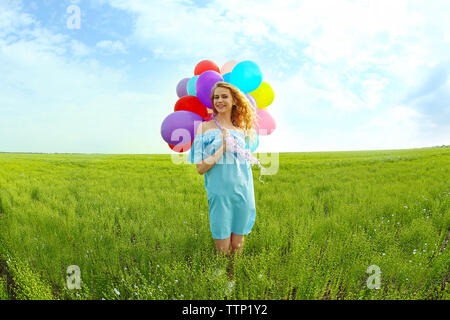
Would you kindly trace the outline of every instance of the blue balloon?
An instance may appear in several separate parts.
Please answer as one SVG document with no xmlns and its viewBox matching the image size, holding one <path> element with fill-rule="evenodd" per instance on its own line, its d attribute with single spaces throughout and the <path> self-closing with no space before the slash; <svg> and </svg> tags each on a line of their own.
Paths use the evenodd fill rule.
<svg viewBox="0 0 450 320">
<path fill-rule="evenodd" d="M 230 83 L 236 86 L 244 93 L 248 93 L 253 91 L 257 89 L 261 85 L 263 77 L 260 69 L 257 64 L 251 61 L 242 61 L 236 65 L 233 69 L 231 73 L 231 79 Z"/>
<path fill-rule="evenodd" d="M 223 77 L 224 81 L 230 83 L 231 79 L 231 72 L 224 74 Z"/>
<path fill-rule="evenodd" d="M 200 75 L 195 75 L 197 76 L 193 76 L 187 83 L 187 91 L 188 95 L 195 96 L 196 96 L 196 82 L 199 76 Z"/>
</svg>

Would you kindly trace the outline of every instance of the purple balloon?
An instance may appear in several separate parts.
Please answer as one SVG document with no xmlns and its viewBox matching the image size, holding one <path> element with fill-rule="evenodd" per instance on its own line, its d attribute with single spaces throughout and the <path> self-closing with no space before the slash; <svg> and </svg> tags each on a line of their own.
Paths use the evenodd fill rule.
<svg viewBox="0 0 450 320">
<path fill-rule="evenodd" d="M 253 96 L 248 93 L 245 94 L 246 96 L 254 107 L 255 109 L 256 112 L 257 105 L 256 101 Z"/>
<path fill-rule="evenodd" d="M 212 109 L 211 95 L 211 91 L 215 84 L 220 81 L 224 81 L 222 76 L 216 71 L 209 70 L 202 73 L 197 80 L 196 84 L 196 88 L 197 96 L 204 106 L 205 105 L 207 108 Z"/>
<path fill-rule="evenodd" d="M 198 126 L 203 120 L 201 116 L 195 113 L 188 111 L 183 110 L 181 111 L 177 111 L 170 114 L 165 118 L 161 126 L 161 135 L 164 141 L 170 144 L 175 145 L 184 145 L 190 143 L 194 139 L 196 131 Z"/>
<path fill-rule="evenodd" d="M 180 80 L 177 86 L 176 91 L 179 98 L 180 98 L 187 95 L 187 84 L 190 79 L 191 78 L 185 78 L 181 80 Z"/>
</svg>

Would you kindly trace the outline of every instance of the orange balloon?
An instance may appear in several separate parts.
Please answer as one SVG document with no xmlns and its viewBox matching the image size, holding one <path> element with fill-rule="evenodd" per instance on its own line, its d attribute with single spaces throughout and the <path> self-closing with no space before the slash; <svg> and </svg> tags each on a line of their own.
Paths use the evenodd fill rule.
<svg viewBox="0 0 450 320">
<path fill-rule="evenodd" d="M 238 61 L 236 60 L 230 60 L 223 65 L 221 70 L 221 74 L 224 75 L 224 74 L 232 72 L 232 70 L 238 63 Z"/>
</svg>

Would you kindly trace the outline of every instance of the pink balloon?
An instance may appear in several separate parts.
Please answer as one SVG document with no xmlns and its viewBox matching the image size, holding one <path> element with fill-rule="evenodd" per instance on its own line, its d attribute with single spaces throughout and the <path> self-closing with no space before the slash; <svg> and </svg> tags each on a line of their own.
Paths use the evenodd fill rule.
<svg viewBox="0 0 450 320">
<path fill-rule="evenodd" d="M 236 60 L 230 60 L 223 65 L 221 69 L 221 75 L 223 75 L 232 71 L 234 67 L 238 64 L 238 61 Z"/>
<path fill-rule="evenodd" d="M 259 108 L 258 107 L 256 111 L 257 115 L 257 119 L 258 123 L 255 127 L 257 133 L 261 136 L 266 136 L 271 134 L 276 128 L 275 120 L 273 118 L 270 114 L 266 109 Z"/>
</svg>

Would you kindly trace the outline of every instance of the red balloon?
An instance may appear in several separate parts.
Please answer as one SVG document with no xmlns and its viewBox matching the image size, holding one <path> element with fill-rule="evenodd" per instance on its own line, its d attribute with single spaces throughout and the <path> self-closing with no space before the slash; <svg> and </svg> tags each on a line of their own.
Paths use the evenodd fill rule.
<svg viewBox="0 0 450 320">
<path fill-rule="evenodd" d="M 220 75 L 220 70 L 218 66 L 212 61 L 208 60 L 201 60 L 196 66 L 194 71 L 194 75 L 199 75 L 206 71 L 210 70 L 218 72 Z"/>
<path fill-rule="evenodd" d="M 189 144 L 181 145 L 183 146 L 178 145 L 174 145 L 168 144 L 169 146 L 173 151 L 181 153 L 182 152 L 188 151 L 191 147 L 193 141 L 192 140 Z"/>
<path fill-rule="evenodd" d="M 208 114 L 208 109 L 201 103 L 199 99 L 195 96 L 194 96 L 187 95 L 180 98 L 179 99 L 176 103 L 174 109 L 174 111 L 182 111 L 180 110 L 189 111 L 195 113 L 199 115 L 204 119 L 207 118 Z"/>
<path fill-rule="evenodd" d="M 203 121 L 210 121 L 214 118 L 212 118 L 212 113 L 209 113 L 207 117 L 203 119 L 205 120 Z"/>
</svg>

